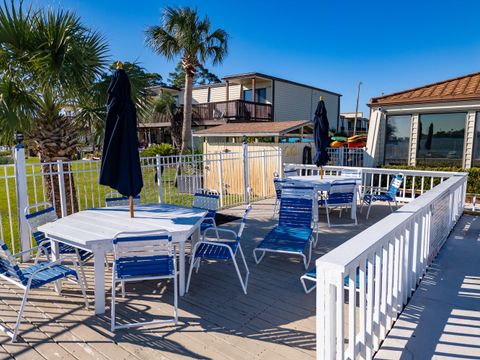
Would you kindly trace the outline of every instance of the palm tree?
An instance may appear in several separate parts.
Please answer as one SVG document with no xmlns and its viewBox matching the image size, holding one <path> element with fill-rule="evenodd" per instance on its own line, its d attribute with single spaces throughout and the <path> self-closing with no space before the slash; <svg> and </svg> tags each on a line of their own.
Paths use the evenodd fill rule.
<svg viewBox="0 0 480 360">
<path fill-rule="evenodd" d="M 69 108 L 75 112 L 79 105 L 78 100 L 85 93 L 89 91 L 105 67 L 107 46 L 103 38 L 97 33 L 86 28 L 75 13 L 63 10 L 24 8 L 21 1 L 17 7 L 13 0 L 9 4 L 5 1 L 0 6 L 0 122 L 3 136 L 10 134 L 15 130 L 23 131 L 43 162 L 54 162 L 58 160 L 71 160 L 75 155 L 78 144 L 78 130 L 83 125 L 65 111 Z M 65 178 L 68 212 L 78 209 L 73 179 Z M 50 201 L 55 201 L 59 211 L 58 180 L 53 176 L 45 176 L 45 180 Z M 44 171 L 55 171 L 55 166 L 44 165 Z"/>
<path fill-rule="evenodd" d="M 171 94 L 164 92 L 153 100 L 153 108 L 154 116 L 157 114 L 166 118 L 170 121 L 171 125 L 171 131 L 173 144 L 177 149 L 181 149 L 182 139 L 182 129 L 181 112 L 177 107 L 175 98 Z"/>
<path fill-rule="evenodd" d="M 145 32 L 147 45 L 157 53 L 164 56 L 170 60 L 177 56 L 181 57 L 182 66 L 185 72 L 185 79 L 184 102 L 182 137 L 182 153 L 191 147 L 190 138 L 192 114 L 192 85 L 197 67 L 209 60 L 214 64 L 221 63 L 227 54 L 227 34 L 223 29 L 218 29 L 211 31 L 211 25 L 208 16 L 200 20 L 197 10 L 189 7 L 168 7 L 164 9 L 161 25 L 155 26 L 151 26 L 147 28 Z"/>
</svg>

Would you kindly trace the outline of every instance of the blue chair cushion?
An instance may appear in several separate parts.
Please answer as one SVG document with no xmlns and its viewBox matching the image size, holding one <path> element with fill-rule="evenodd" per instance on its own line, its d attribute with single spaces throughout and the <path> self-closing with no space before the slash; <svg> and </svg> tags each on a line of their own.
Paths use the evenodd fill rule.
<svg viewBox="0 0 480 360">
<path fill-rule="evenodd" d="M 311 228 L 299 227 L 293 227 L 277 226 L 269 232 L 261 243 L 257 247 L 257 249 L 265 249 L 277 251 L 283 251 L 303 253 L 306 246 L 311 238 L 312 230 Z"/>
<path fill-rule="evenodd" d="M 21 270 L 25 278 L 25 282 L 24 285 L 26 285 L 26 281 L 28 281 L 32 275 L 32 273 L 42 268 L 46 268 L 33 276 L 31 284 L 31 288 L 37 288 L 52 282 L 68 276 L 72 276 L 77 277 L 77 274 L 75 270 L 65 266 L 61 265 L 55 265 L 49 268 L 45 266 L 49 264 L 48 262 L 41 262 Z"/>
<path fill-rule="evenodd" d="M 167 255 L 158 255 L 154 256 L 130 257 L 123 257 L 115 261 L 117 276 L 120 279 L 125 279 L 137 277 L 149 277 L 173 275 L 173 258 Z"/>
<path fill-rule="evenodd" d="M 215 244 L 202 242 L 198 247 L 195 253 L 195 257 L 197 258 L 199 257 L 204 259 L 221 260 L 227 260 L 231 259 L 231 255 L 227 248 L 223 246 L 219 246 Z M 238 247 L 239 242 L 220 242 L 220 243 L 228 245 L 232 250 L 234 255 Z"/>
<path fill-rule="evenodd" d="M 335 193 L 335 194 L 328 195 L 330 196 L 325 200 L 326 199 L 320 199 L 318 203 L 322 206 L 324 206 L 326 202 L 329 205 L 349 205 L 353 203 L 354 199 L 354 194 L 352 193 Z"/>
<path fill-rule="evenodd" d="M 394 201 L 395 199 L 388 193 L 384 193 L 380 194 L 368 194 L 364 195 L 364 201 L 366 201 L 368 203 L 376 201 Z"/>
</svg>

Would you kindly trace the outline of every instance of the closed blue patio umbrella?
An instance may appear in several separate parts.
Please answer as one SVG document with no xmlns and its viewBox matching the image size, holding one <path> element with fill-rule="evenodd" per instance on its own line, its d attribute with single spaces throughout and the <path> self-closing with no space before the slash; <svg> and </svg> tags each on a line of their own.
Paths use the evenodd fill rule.
<svg viewBox="0 0 480 360">
<path fill-rule="evenodd" d="M 329 135 L 329 124 L 328 120 L 326 107 L 322 97 L 320 97 L 315 113 L 313 121 L 314 126 L 313 133 L 313 138 L 315 146 L 315 152 L 313 160 L 316 166 L 320 167 L 320 174 L 323 179 L 323 166 L 327 164 L 330 158 L 327 151 L 327 148 L 329 145 L 330 140 Z"/>
<path fill-rule="evenodd" d="M 143 186 L 143 182 L 141 170 L 139 153 L 138 149 L 139 145 L 137 134 L 137 119 L 135 106 L 131 97 L 131 86 L 127 75 L 123 68 L 122 64 L 118 61 L 117 68 L 108 89 L 107 112 L 101 169 L 99 183 L 111 187 L 117 191 L 122 195 L 130 198 L 130 216 L 134 217 L 133 202 L 133 198 L 139 194 Z"/>
</svg>

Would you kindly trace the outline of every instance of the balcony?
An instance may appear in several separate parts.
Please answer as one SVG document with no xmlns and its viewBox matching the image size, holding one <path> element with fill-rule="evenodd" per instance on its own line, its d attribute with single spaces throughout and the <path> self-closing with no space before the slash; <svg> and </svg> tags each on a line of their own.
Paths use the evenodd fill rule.
<svg viewBox="0 0 480 360">
<path fill-rule="evenodd" d="M 192 109 L 192 122 L 196 125 L 217 125 L 235 121 L 239 122 L 254 121 L 272 121 L 272 105 L 270 104 L 259 103 L 242 100 L 232 100 L 228 101 L 214 102 L 207 103 L 193 104 Z"/>
</svg>

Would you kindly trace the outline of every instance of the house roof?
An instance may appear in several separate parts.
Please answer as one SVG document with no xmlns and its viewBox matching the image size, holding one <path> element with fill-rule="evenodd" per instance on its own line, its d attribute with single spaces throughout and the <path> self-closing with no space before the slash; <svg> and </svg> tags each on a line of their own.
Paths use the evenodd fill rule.
<svg viewBox="0 0 480 360">
<path fill-rule="evenodd" d="M 226 86 L 225 80 L 243 79 L 248 78 L 261 78 L 271 80 L 281 81 L 287 83 L 311 89 L 320 91 L 337 96 L 342 96 L 341 94 L 337 93 L 327 90 L 300 83 L 277 77 L 257 72 L 247 72 L 249 73 L 244 73 L 232 75 L 228 75 L 222 78 L 223 82 L 219 83 L 214 83 L 202 85 L 198 85 L 193 87 L 195 89 L 209 88 L 216 87 L 222 87 Z M 183 90 L 183 88 L 181 89 L 173 87 L 160 85 L 156 85 L 149 88 L 151 90 L 155 92 L 161 89 L 167 89 L 179 91 Z"/>
<path fill-rule="evenodd" d="M 305 121 L 288 121 L 266 122 L 255 122 L 229 123 L 194 132 L 194 136 L 203 137 L 221 137 L 228 136 L 232 137 L 237 136 L 280 136 L 312 124 L 310 121 Z"/>
<path fill-rule="evenodd" d="M 478 72 L 454 78 L 415 88 L 378 97 L 372 98 L 369 105 L 371 107 L 375 106 L 390 105 L 416 104 L 423 103 L 431 103 L 455 101 L 480 100 L 480 72 Z"/>
<path fill-rule="evenodd" d="M 285 79 L 262 73 L 256 72 L 247 72 L 249 73 L 244 73 L 225 76 L 221 79 L 225 81 L 228 80 L 248 78 L 260 78 L 272 80 L 280 81 L 291 84 L 320 91 L 334 95 L 338 96 L 342 96 L 341 94 L 337 93 L 327 90 L 300 83 Z"/>
</svg>

